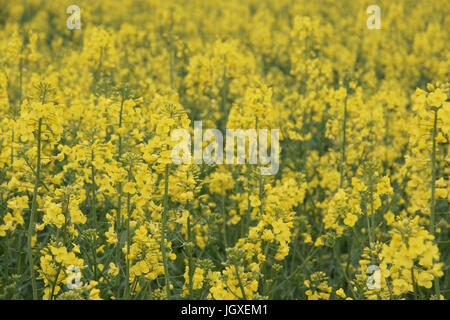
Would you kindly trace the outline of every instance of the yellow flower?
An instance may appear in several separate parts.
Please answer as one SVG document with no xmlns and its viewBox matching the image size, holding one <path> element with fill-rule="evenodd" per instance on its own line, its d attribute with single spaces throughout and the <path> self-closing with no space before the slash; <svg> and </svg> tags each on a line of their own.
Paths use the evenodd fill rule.
<svg viewBox="0 0 450 320">
<path fill-rule="evenodd" d="M 45 214 L 43 219 L 44 223 L 48 225 L 51 224 L 55 225 L 58 228 L 62 228 L 62 227 L 65 222 L 65 218 L 63 214 L 62 215 L 62 210 L 61 206 L 55 203 L 51 202 L 49 202 L 47 207 L 45 211 Z"/>
<path fill-rule="evenodd" d="M 388 194 L 392 194 L 393 192 L 393 188 L 391 187 L 389 177 L 385 176 L 381 178 L 377 185 L 377 193 L 381 195 Z"/>
<path fill-rule="evenodd" d="M 358 219 L 359 218 L 355 215 L 350 213 L 348 213 L 344 220 L 344 223 L 349 226 L 352 227 L 354 226 Z"/>
<path fill-rule="evenodd" d="M 427 102 L 429 106 L 436 107 L 440 107 L 447 99 L 447 95 L 440 90 L 442 89 L 436 89 L 435 91 L 430 93 L 427 98 Z"/>
<path fill-rule="evenodd" d="M 335 292 L 336 294 L 337 295 L 342 298 L 344 299 L 346 298 L 346 294 L 344 292 L 342 288 L 339 289 L 335 291 L 337 292 Z"/>
</svg>

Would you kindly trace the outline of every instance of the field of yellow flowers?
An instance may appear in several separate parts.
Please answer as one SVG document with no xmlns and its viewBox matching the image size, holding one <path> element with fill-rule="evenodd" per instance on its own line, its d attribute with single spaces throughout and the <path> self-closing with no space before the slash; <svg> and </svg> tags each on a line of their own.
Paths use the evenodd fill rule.
<svg viewBox="0 0 450 320">
<path fill-rule="evenodd" d="M 445 0 L 324 0 L 320 1 L 300 0 L 104 0 L 0 0 L 0 299 L 218 299 L 449 299 L 449 228 L 450 41 L 450 7 Z M 262 175 L 257 164 L 174 164 L 171 160 L 172 130 L 182 128 L 193 132 L 193 122 L 202 120 L 204 128 L 280 129 L 279 170 L 275 175 Z M 368 28 L 369 5 L 379 5 L 381 29 Z M 78 28 L 70 28 L 70 5 L 79 6 Z"/>
</svg>

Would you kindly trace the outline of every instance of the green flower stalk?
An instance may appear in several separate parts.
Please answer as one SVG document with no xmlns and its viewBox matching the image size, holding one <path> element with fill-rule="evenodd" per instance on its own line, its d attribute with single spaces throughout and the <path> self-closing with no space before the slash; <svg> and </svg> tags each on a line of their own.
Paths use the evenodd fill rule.
<svg viewBox="0 0 450 320">
<path fill-rule="evenodd" d="M 166 240 L 167 237 L 166 232 L 167 232 L 166 228 L 168 213 L 168 188 L 169 170 L 169 166 L 167 163 L 165 166 L 165 183 L 164 190 L 163 207 L 163 211 L 161 229 L 161 247 L 163 263 L 164 268 L 165 280 L 166 295 L 168 300 L 170 300 L 170 290 L 169 275 L 167 255 Z"/>
</svg>

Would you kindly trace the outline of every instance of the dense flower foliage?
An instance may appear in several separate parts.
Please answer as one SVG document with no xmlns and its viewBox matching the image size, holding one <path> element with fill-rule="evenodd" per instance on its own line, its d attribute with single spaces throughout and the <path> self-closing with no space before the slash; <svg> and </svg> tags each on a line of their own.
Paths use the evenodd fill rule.
<svg viewBox="0 0 450 320">
<path fill-rule="evenodd" d="M 449 299 L 448 247 L 450 98 L 450 10 L 444 0 L 379 0 L 381 29 L 368 29 L 366 8 L 373 3 L 365 0 L 330 1 L 254 0 L 134 0 L 76 1 L 81 13 L 81 29 L 67 29 L 69 0 L 0 0 L 0 299 L 430 299 Z M 280 168 L 275 175 L 261 175 L 258 165 L 204 164 L 173 164 L 170 153 L 177 142 L 170 139 L 174 129 L 186 129 L 193 133 L 193 122 L 202 119 L 204 128 L 280 129 Z"/>
</svg>

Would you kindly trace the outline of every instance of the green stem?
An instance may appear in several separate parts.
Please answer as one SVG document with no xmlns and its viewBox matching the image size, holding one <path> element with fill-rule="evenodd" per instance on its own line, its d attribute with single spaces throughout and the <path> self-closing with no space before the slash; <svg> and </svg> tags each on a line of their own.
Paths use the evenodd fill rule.
<svg viewBox="0 0 450 320">
<path fill-rule="evenodd" d="M 193 264 L 192 245 L 193 243 L 192 240 L 191 224 L 190 220 L 190 212 L 187 218 L 187 223 L 188 243 L 189 243 L 188 250 L 188 255 L 189 275 L 188 273 L 189 279 L 189 284 L 188 288 L 189 292 L 189 298 L 192 299 L 193 285 L 193 272 L 194 272 L 193 268 Z"/>
<path fill-rule="evenodd" d="M 8 265 L 10 260 L 9 255 L 9 239 L 7 238 L 4 244 L 5 244 L 5 248 L 4 249 L 6 253 L 5 255 L 4 264 L 5 273 L 4 274 L 4 285 L 6 286 L 8 279 L 9 275 L 8 274 L 9 268 L 8 270 Z"/>
<path fill-rule="evenodd" d="M 166 294 L 168 300 L 170 300 L 170 291 L 169 274 L 167 257 L 166 246 L 166 227 L 168 212 L 168 188 L 169 170 L 169 166 L 170 165 L 166 164 L 165 169 L 165 185 L 164 190 L 163 207 L 163 211 L 161 231 L 161 247 L 163 263 L 165 276 L 165 280 Z"/>
<path fill-rule="evenodd" d="M 56 287 L 57 281 L 62 268 L 62 263 L 59 264 L 59 265 L 55 279 L 52 284 L 52 288 L 50 293 L 49 296 L 49 300 L 53 300 L 54 295 L 54 291 Z"/>
<path fill-rule="evenodd" d="M 14 140 L 15 136 L 14 127 L 12 128 L 11 141 L 11 149 L 10 154 L 11 152 L 10 159 L 11 167 L 11 171 L 13 171 L 14 157 Z"/>
<path fill-rule="evenodd" d="M 96 202 L 95 187 L 95 168 L 93 163 L 94 161 L 94 152 L 95 151 L 91 150 L 91 170 L 92 190 L 91 211 L 91 215 L 93 219 L 94 223 L 94 229 L 98 232 L 97 225 Z M 94 262 L 94 280 L 97 280 L 97 264 L 96 257 L 97 237 L 95 233 L 92 245 L 92 251 Z"/>
<path fill-rule="evenodd" d="M 92 190 L 92 198 L 91 215 L 94 221 L 94 227 L 97 231 L 97 223 L 96 206 L 96 202 L 95 183 L 95 168 L 93 163 L 94 161 L 94 150 L 91 150 L 91 170 Z"/>
<path fill-rule="evenodd" d="M 225 209 L 225 195 L 221 195 L 221 201 L 220 206 L 223 222 L 224 240 L 224 245 L 226 249 L 228 247 L 227 242 L 227 219 L 226 219 L 227 217 Z"/>
<path fill-rule="evenodd" d="M 418 300 L 417 291 L 417 284 L 415 280 L 414 273 L 414 268 L 411 268 L 411 276 L 413 287 L 414 300 Z"/>
<path fill-rule="evenodd" d="M 124 299 L 128 299 L 129 298 L 130 286 L 130 262 L 129 258 L 130 252 L 130 246 L 131 238 L 130 229 L 131 207 L 131 195 L 129 192 L 127 195 L 127 221 L 126 225 L 127 231 L 126 229 L 127 235 L 127 247 L 126 264 L 127 262 L 126 271 L 126 282 L 124 295 Z M 131 181 L 131 178 L 132 166 L 130 165 L 128 177 L 128 181 Z"/>
<path fill-rule="evenodd" d="M 121 216 L 122 198 L 123 186 L 121 181 L 119 181 L 118 184 L 118 199 L 116 217 L 116 226 L 115 224 L 117 236 L 120 238 L 121 226 Z M 121 102 L 119 117 L 119 130 L 122 126 L 123 108 L 124 107 L 125 97 L 125 89 L 122 89 L 121 94 L 122 95 Z M 118 139 L 118 152 L 117 161 L 120 163 L 122 155 L 122 137 L 120 133 L 119 132 Z M 119 261 L 120 251 L 119 246 L 116 246 L 116 261 Z"/>
<path fill-rule="evenodd" d="M 116 231 L 118 233 L 121 226 L 121 205 L 122 191 L 122 182 L 119 182 L 118 190 L 119 195 L 118 202 L 117 214 Z M 119 130 L 122 126 L 123 109 L 124 105 L 125 99 L 125 94 L 123 91 L 122 95 L 120 111 L 119 118 Z M 120 162 L 122 155 L 122 137 L 120 133 L 119 132 L 118 139 L 118 161 Z"/>
<path fill-rule="evenodd" d="M 385 132 L 384 141 L 385 147 L 384 158 L 384 175 L 388 174 L 387 173 L 389 163 L 388 162 L 388 149 L 389 131 L 389 114 L 388 111 L 385 117 Z"/>
<path fill-rule="evenodd" d="M 298 266 L 294 272 L 293 272 L 282 281 L 274 288 L 272 288 L 270 294 L 271 294 L 280 288 L 287 282 L 295 276 L 310 260 L 317 252 L 319 249 L 319 247 L 313 247 L 310 251 L 306 258 L 303 261 L 300 266 Z"/>
<path fill-rule="evenodd" d="M 372 243 L 371 229 L 369 218 L 369 215 L 367 209 L 366 210 L 366 215 L 365 213 L 367 226 L 367 231 L 369 239 L 369 246 L 370 248 L 370 243 Z"/>
<path fill-rule="evenodd" d="M 170 16 L 171 22 L 170 20 L 169 39 L 169 56 L 170 62 L 169 60 L 170 66 L 170 81 L 171 89 L 174 90 L 175 88 L 175 48 L 173 44 L 173 14 L 172 10 Z"/>
<path fill-rule="evenodd" d="M 260 211 L 261 218 L 263 217 L 264 213 L 264 205 L 263 192 L 264 192 L 263 179 L 261 173 L 259 176 L 259 191 L 260 209 L 259 207 Z"/>
<path fill-rule="evenodd" d="M 373 189 L 373 179 L 372 174 L 371 172 L 369 179 L 369 183 L 370 203 L 370 216 L 371 222 L 369 227 L 368 225 L 368 233 L 373 235 L 372 236 L 370 242 L 375 241 L 375 230 L 374 211 Z"/>
</svg>

